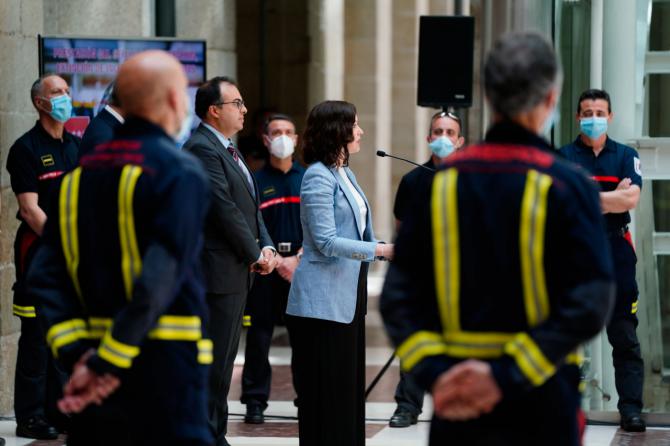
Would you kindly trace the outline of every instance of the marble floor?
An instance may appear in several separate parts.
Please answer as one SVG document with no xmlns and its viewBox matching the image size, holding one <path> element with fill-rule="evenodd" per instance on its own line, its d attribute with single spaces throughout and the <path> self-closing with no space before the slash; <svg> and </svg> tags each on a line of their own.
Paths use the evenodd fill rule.
<svg viewBox="0 0 670 446">
<path fill-rule="evenodd" d="M 244 362 L 243 353 L 237 356 L 229 402 L 231 414 L 228 439 L 232 446 L 298 446 L 296 410 L 293 404 L 295 394 L 292 387 L 290 369 L 290 350 L 286 333 L 283 328 L 277 328 L 270 354 L 273 373 L 271 399 L 266 413 L 266 423 L 261 425 L 248 425 L 243 422 L 245 407 L 239 402 L 241 373 Z M 395 408 L 393 396 L 398 379 L 398 365 L 396 360 L 388 370 L 371 393 L 366 404 L 366 445 L 371 446 L 417 446 L 426 445 L 431 411 L 431 401 L 429 397 L 425 397 L 423 413 L 417 425 L 404 429 L 390 428 L 387 423 Z M 381 285 L 381 278 L 371 277 L 369 282 L 370 290 L 369 312 L 366 321 L 366 369 L 367 383 L 371 381 L 389 358 L 392 352 L 383 330 L 379 314 L 376 310 L 378 301 L 374 296 L 378 295 Z M 646 433 L 636 434 L 625 433 L 614 426 L 587 426 L 584 446 L 613 446 L 626 445 L 633 446 L 670 445 L 670 429 L 658 428 L 649 429 Z M 7 439 L 7 446 L 63 446 L 63 439 L 52 441 L 33 441 L 14 437 L 15 423 L 9 418 L 0 418 L 0 437 Z M 244 352 L 244 337 L 239 351 Z"/>
</svg>

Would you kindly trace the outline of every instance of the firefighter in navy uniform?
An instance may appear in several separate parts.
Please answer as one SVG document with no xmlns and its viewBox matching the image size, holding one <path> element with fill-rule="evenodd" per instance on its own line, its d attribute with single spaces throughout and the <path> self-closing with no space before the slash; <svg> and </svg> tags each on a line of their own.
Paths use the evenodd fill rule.
<svg viewBox="0 0 670 446">
<path fill-rule="evenodd" d="M 196 159 L 176 149 L 175 139 L 190 128 L 186 74 L 176 58 L 162 51 L 146 51 L 129 58 L 119 69 L 116 89 L 129 117 L 112 141 L 97 146 L 92 153 L 83 157 L 78 168 L 63 177 L 53 217 L 47 223 L 43 243 L 28 274 L 29 284 L 45 320 L 47 341 L 54 354 L 72 373 L 58 408 L 73 415 L 67 445 L 211 445 L 213 438 L 207 422 L 207 364 L 212 361 L 211 344 L 202 331 L 208 320 L 199 260 L 202 244 L 202 228 L 209 200 L 208 180 Z"/>
<path fill-rule="evenodd" d="M 644 373 L 644 367 L 636 331 L 638 320 L 636 315 L 638 302 L 638 289 L 635 277 L 637 260 L 628 226 L 631 220 L 629 211 L 636 207 L 640 196 L 642 181 L 639 156 L 634 149 L 614 141 L 607 136 L 607 127 L 613 116 L 609 94 L 602 90 L 591 89 L 584 92 L 579 96 L 577 116 L 581 132 L 574 142 L 559 149 L 562 155 L 585 168 L 600 186 L 600 197 L 614 266 L 617 291 L 613 315 L 607 327 L 607 336 L 613 348 L 612 354 L 615 371 L 615 384 L 619 396 L 618 407 L 621 417 L 620 424 L 625 431 L 640 432 L 647 428 L 641 416 Z"/>
<path fill-rule="evenodd" d="M 464 143 L 460 119 L 456 114 L 449 112 L 438 112 L 432 116 L 429 132 L 426 138 L 431 152 L 431 158 L 422 165 L 433 170 L 454 151 L 462 147 Z M 395 392 L 397 407 L 389 421 L 390 427 L 404 428 L 417 423 L 423 406 L 424 390 L 414 382 L 410 375 L 400 372 L 400 379 Z M 408 214 L 417 194 L 422 193 L 429 194 L 434 172 L 422 167 L 417 167 L 402 177 L 396 196 L 394 206 L 394 212 L 397 230 Z"/>
<path fill-rule="evenodd" d="M 268 358 L 274 325 L 283 322 L 292 276 L 302 254 L 302 228 L 300 220 L 300 188 L 305 169 L 293 157 L 297 139 L 295 124 L 290 116 L 278 113 L 269 116 L 264 127 L 263 141 L 270 153 L 270 162 L 255 174 L 261 201 L 260 207 L 265 225 L 278 251 L 278 265 L 272 274 L 265 276 L 257 276 L 249 294 L 245 314 L 245 324 L 248 328 L 245 349 L 245 362 L 243 370 L 241 402 L 246 405 L 245 423 L 258 424 L 265 422 L 263 412 L 267 406 L 270 392 L 272 371 Z"/>
<path fill-rule="evenodd" d="M 401 364 L 433 397 L 435 409 L 429 445 L 459 444 L 478 445 L 545 445 L 576 446 L 580 444 L 579 345 L 598 333 L 605 323 L 613 302 L 613 273 L 610 258 L 601 254 L 609 250 L 602 224 L 597 193 L 590 180 L 573 165 L 557 157 L 540 136 L 552 116 L 560 87 L 557 61 L 551 45 L 539 34 L 522 33 L 503 36 L 488 55 L 485 67 L 485 90 L 495 118 L 483 143 L 465 148 L 449 157 L 434 178 L 431 198 L 416 196 L 416 204 L 401 227 L 396 246 L 396 256 L 388 272 L 381 299 L 381 311 L 389 334 L 396 345 Z"/>
<path fill-rule="evenodd" d="M 17 423 L 16 436 L 40 439 L 55 439 L 58 433 L 51 423 L 65 427 L 56 409 L 56 401 L 60 394 L 60 389 L 66 377 L 54 364 L 44 340 L 44 334 L 36 313 L 34 301 L 28 292 L 25 282 L 25 274 L 37 249 L 53 196 L 53 191 L 59 177 L 77 165 L 80 139 L 64 130 L 64 123 L 70 118 L 72 107 L 69 86 L 65 80 L 53 74 L 47 74 L 35 81 L 31 89 L 31 100 L 39 115 L 39 119 L 33 128 L 20 137 L 10 149 L 7 161 L 7 169 L 10 174 L 12 189 L 17 198 L 19 209 L 17 217 L 21 222 L 14 243 L 16 278 L 14 293 L 13 314 L 21 318 L 21 336 L 19 340 L 15 380 L 15 393 L 14 406 Z"/>
</svg>

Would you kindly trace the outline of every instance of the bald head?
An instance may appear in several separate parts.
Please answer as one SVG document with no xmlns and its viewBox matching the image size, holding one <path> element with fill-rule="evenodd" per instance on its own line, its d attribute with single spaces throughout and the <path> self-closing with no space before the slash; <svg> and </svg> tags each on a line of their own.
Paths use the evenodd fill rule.
<svg viewBox="0 0 670 446">
<path fill-rule="evenodd" d="M 164 51 L 153 50 L 139 53 L 126 60 L 121 66 L 117 75 L 115 91 L 126 115 L 139 117 L 155 123 L 164 128 L 168 134 L 173 134 L 179 129 L 179 123 L 184 116 L 185 106 L 184 102 L 187 83 L 187 78 L 179 61 L 172 55 Z"/>
</svg>

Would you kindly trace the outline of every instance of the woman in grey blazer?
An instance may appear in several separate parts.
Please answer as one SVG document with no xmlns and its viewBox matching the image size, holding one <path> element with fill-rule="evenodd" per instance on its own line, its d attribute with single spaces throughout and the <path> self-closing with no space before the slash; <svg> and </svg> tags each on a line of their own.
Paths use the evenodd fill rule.
<svg viewBox="0 0 670 446">
<path fill-rule="evenodd" d="M 288 299 L 287 320 L 292 343 L 294 380 L 298 397 L 299 433 L 301 446 L 364 446 L 365 442 L 365 335 L 364 319 L 367 297 L 367 272 L 369 263 L 380 258 L 391 258 L 394 245 L 380 243 L 374 238 L 369 203 L 348 166 L 349 155 L 359 152 L 363 131 L 358 124 L 355 106 L 343 101 L 325 101 L 315 106 L 309 114 L 304 137 L 304 159 L 310 165 L 303 178 L 301 189 L 301 221 L 303 229 L 303 257 L 294 274 Z"/>
</svg>

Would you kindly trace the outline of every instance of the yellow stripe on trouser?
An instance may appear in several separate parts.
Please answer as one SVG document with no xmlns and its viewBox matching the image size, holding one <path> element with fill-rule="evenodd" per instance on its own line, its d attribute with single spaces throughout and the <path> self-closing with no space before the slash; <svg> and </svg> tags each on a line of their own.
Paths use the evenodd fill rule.
<svg viewBox="0 0 670 446">
<path fill-rule="evenodd" d="M 436 174 L 433 185 L 431 204 L 434 251 L 434 273 L 438 304 L 444 332 L 455 331 L 460 331 L 459 304 L 460 282 L 460 264 L 457 189 L 458 172 L 454 167 Z"/>
<path fill-rule="evenodd" d="M 213 361 L 213 344 L 211 340 L 207 339 L 202 339 L 197 342 L 198 351 L 198 355 L 197 359 L 200 364 L 211 364 Z"/>
<path fill-rule="evenodd" d="M 61 242 L 67 266 L 67 269 L 72 281 L 75 290 L 81 301 L 81 290 L 78 277 L 79 256 L 78 233 L 78 198 L 81 173 L 81 167 L 79 167 L 65 176 L 61 185 L 59 196 L 59 210 L 60 216 L 59 220 L 60 226 Z"/>
<path fill-rule="evenodd" d="M 133 206 L 133 197 L 136 184 L 143 170 L 139 166 L 128 165 L 123 168 L 119 181 L 118 198 L 118 219 L 121 254 L 121 266 L 126 298 L 130 301 L 133 290 L 133 282 L 140 275 L 142 266 L 138 248 L 135 230 Z"/>
<path fill-rule="evenodd" d="M 534 341 L 525 333 L 520 333 L 513 341 L 505 345 L 504 352 L 512 357 L 521 371 L 534 386 L 541 385 L 556 372 L 555 366 L 547 359 Z"/>
<path fill-rule="evenodd" d="M 104 337 L 98 349 L 98 355 L 107 361 L 120 368 L 130 368 L 132 364 L 132 360 L 139 354 L 140 349 L 136 346 L 125 344 L 116 340 L 111 336 L 111 332 L 107 332 Z"/>
<path fill-rule="evenodd" d="M 83 319 L 71 319 L 51 326 L 47 332 L 46 337 L 47 342 L 50 346 L 55 357 L 58 357 L 58 350 L 63 347 L 77 341 L 88 337 L 88 333 L 86 323 Z"/>
<path fill-rule="evenodd" d="M 552 183 L 551 177 L 533 170 L 529 170 L 527 176 L 521 207 L 519 234 L 519 251 L 520 257 L 524 300 L 529 326 L 533 327 L 546 320 L 549 314 L 549 305 L 544 268 L 544 251 L 545 229 L 548 191 Z"/>
<path fill-rule="evenodd" d="M 638 310 L 638 300 L 637 300 L 633 302 L 631 308 L 631 314 L 636 314 Z"/>
<path fill-rule="evenodd" d="M 197 316 L 172 316 L 166 315 L 159 318 L 156 328 L 150 331 L 148 337 L 152 339 L 173 340 L 196 341 L 200 340 L 202 336 L 201 327 L 201 319 Z"/>
<path fill-rule="evenodd" d="M 20 317 L 31 318 L 35 318 L 36 316 L 36 310 L 34 306 L 21 306 L 14 304 L 13 305 L 13 314 Z"/>
</svg>

